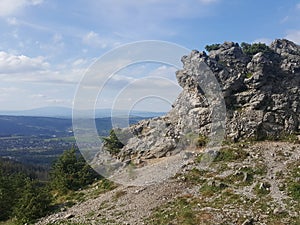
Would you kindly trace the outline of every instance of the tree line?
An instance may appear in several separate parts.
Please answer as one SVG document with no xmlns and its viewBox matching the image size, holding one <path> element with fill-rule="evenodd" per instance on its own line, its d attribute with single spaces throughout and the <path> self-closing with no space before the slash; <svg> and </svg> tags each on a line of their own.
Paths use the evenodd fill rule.
<svg viewBox="0 0 300 225">
<path fill-rule="evenodd" d="M 56 207 L 56 200 L 70 191 L 75 191 L 103 178 L 98 174 L 87 164 L 82 156 L 73 148 L 65 151 L 55 162 L 49 171 L 45 171 L 41 168 L 37 168 L 30 166 L 26 166 L 14 161 L 6 159 L 4 160 L 0 160 L 0 221 L 5 221 L 10 220 L 17 224 L 29 224 L 42 217 L 52 212 Z"/>
</svg>

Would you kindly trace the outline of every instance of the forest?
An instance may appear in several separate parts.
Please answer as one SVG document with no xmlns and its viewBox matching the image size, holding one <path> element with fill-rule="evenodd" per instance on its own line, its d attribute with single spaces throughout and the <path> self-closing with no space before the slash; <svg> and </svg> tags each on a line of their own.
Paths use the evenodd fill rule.
<svg viewBox="0 0 300 225">
<path fill-rule="evenodd" d="M 10 221 L 10 224 L 31 224 L 39 218 L 56 211 L 62 206 L 62 201 L 66 196 L 70 196 L 73 192 L 85 187 L 90 184 L 103 178 L 99 175 L 87 164 L 82 156 L 74 148 L 65 151 L 53 164 L 50 170 L 47 170 L 42 167 L 37 167 L 30 165 L 25 165 L 16 161 L 8 159 L 0 159 L 0 223 L 6 221 Z"/>
</svg>

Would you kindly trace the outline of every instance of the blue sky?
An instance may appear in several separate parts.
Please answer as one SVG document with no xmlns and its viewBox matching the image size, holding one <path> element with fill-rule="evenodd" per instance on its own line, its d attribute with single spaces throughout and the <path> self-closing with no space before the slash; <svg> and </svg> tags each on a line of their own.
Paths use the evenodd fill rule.
<svg viewBox="0 0 300 225">
<path fill-rule="evenodd" d="M 176 43 L 191 49 L 203 50 L 206 44 L 221 43 L 225 41 L 243 42 L 264 42 L 268 43 L 277 38 L 287 38 L 300 44 L 300 0 L 294 0 L 199 0 L 188 0 L 184 1 L 166 0 L 130 0 L 126 1 L 118 0 L 75 0 L 71 1 L 51 0 L 0 0 L 0 25 L 1 29 L 0 38 L 0 110 L 6 110 L 27 109 L 46 106 L 62 106 L 71 107 L 76 88 L 86 69 L 99 57 L 106 52 L 121 45 L 131 42 L 145 40 L 162 40 Z M 149 74 L 168 77 L 175 81 L 174 68 L 164 65 L 138 65 L 120 72 L 116 79 L 126 83 Z M 113 95 L 107 94 L 97 107 L 107 108 L 114 99 Z M 164 103 L 157 104 L 155 109 L 149 104 L 141 104 L 140 108 L 158 111 L 167 109 Z M 118 92 L 120 85 L 113 81 L 110 89 Z M 163 91 L 157 86 L 157 92 Z M 174 100 L 178 93 L 174 91 Z"/>
</svg>

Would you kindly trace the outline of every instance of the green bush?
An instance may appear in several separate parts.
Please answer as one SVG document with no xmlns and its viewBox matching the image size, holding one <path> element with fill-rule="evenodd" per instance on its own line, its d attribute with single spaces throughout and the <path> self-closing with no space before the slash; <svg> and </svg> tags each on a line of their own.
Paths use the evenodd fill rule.
<svg viewBox="0 0 300 225">
<path fill-rule="evenodd" d="M 118 138 L 114 130 L 113 129 L 110 131 L 110 135 L 107 137 L 102 138 L 104 145 L 110 154 L 114 155 L 118 154 L 123 147 L 124 145 Z"/>
<path fill-rule="evenodd" d="M 289 185 L 289 190 L 290 194 L 293 198 L 294 199 L 300 202 L 300 184 L 298 183 L 293 183 Z"/>
<path fill-rule="evenodd" d="M 12 218 L 14 208 L 19 198 L 21 197 L 24 186 L 25 186 L 25 182 L 26 176 L 22 174 L 4 174 L 1 167 L 0 168 L 0 221 L 4 221 L 10 218 Z"/>
<path fill-rule="evenodd" d="M 25 186 L 23 187 L 21 196 L 18 200 L 16 205 L 14 208 L 14 214 L 17 220 L 18 224 L 24 224 L 33 222 L 37 219 L 42 217 L 46 215 L 49 211 L 51 200 L 51 196 L 48 191 L 44 188 L 40 186 L 40 185 L 37 181 L 33 181 L 28 178 L 25 182 Z"/>
<path fill-rule="evenodd" d="M 253 74 L 249 72 L 247 73 L 246 73 L 245 77 L 248 79 L 252 77 L 253 75 Z"/>
<path fill-rule="evenodd" d="M 240 148 L 236 148 L 224 147 L 218 153 L 215 159 L 214 158 L 214 162 L 218 162 L 223 161 L 228 162 L 238 160 L 243 160 L 249 155 L 244 150 Z"/>
<path fill-rule="evenodd" d="M 49 212 L 49 208 L 51 201 L 51 196 L 49 192 L 45 190 L 45 186 L 40 183 L 36 180 L 33 180 L 25 175 L 20 173 L 16 174 L 7 174 L 3 175 L 2 169 L 0 166 L 0 221 L 5 221 L 14 218 L 14 223 L 20 224 L 31 223 L 37 219 L 45 215 Z"/>
<path fill-rule="evenodd" d="M 77 155 L 75 148 L 70 150 L 66 150 L 58 159 L 53 165 L 50 174 L 50 182 L 51 188 L 65 194 L 69 190 L 77 190 L 89 184 L 93 183 L 97 179 L 102 177 L 94 171 L 85 161 L 81 155 Z"/>
<path fill-rule="evenodd" d="M 221 183 L 217 185 L 215 182 L 216 181 L 209 181 L 211 182 L 207 182 L 203 184 L 200 188 L 201 195 L 208 197 L 210 197 L 220 192 L 228 187 L 226 184 L 222 183 Z"/>
<path fill-rule="evenodd" d="M 219 49 L 221 45 L 219 44 L 213 44 L 211 45 L 206 45 L 205 47 L 206 51 L 210 52 L 210 51 L 214 50 L 218 50 Z"/>
<path fill-rule="evenodd" d="M 243 53 L 251 57 L 256 54 L 260 52 L 265 53 L 271 53 L 272 51 L 266 44 L 262 43 L 258 43 L 250 44 L 243 42 L 241 44 L 242 51 L 245 52 Z"/>
</svg>

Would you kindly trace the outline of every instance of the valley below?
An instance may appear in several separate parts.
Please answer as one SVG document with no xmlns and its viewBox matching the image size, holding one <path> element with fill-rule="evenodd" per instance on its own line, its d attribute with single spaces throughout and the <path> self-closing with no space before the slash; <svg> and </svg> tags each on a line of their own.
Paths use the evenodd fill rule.
<svg viewBox="0 0 300 225">
<path fill-rule="evenodd" d="M 0 157 L 15 160 L 27 164 L 36 165 L 49 168 L 55 159 L 62 154 L 64 150 L 70 150 L 72 147 L 77 148 L 75 139 L 72 128 L 72 118 L 66 118 L 42 117 L 28 116 L 0 116 Z M 107 136 L 112 128 L 111 117 L 105 117 L 103 118 L 96 118 L 95 121 L 97 127 L 99 138 Z M 135 123 L 143 119 L 150 118 L 148 117 L 131 117 L 129 120 L 130 123 Z"/>
</svg>

